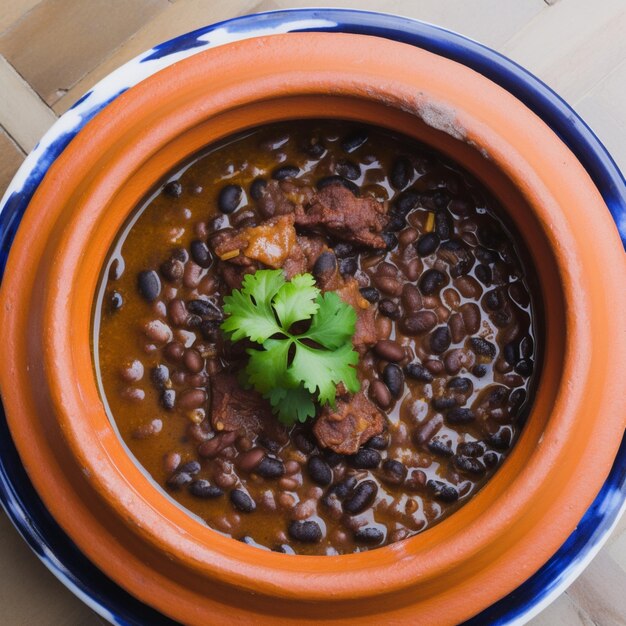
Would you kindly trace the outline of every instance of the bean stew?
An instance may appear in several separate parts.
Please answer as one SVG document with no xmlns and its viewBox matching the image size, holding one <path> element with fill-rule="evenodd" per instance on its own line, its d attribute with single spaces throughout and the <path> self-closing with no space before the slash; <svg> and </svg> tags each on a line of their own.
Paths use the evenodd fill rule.
<svg viewBox="0 0 626 626">
<path fill-rule="evenodd" d="M 407 538 L 432 526 L 466 503 L 489 480 L 516 442 L 531 403 L 539 362 L 537 304 L 532 269 L 522 244 L 488 190 L 456 164 L 422 144 L 386 130 L 346 122 L 309 120 L 264 126 L 213 145 L 172 174 L 133 214 L 107 259 L 94 311 L 94 358 L 103 397 L 121 437 L 141 465 L 170 496 L 217 531 L 257 547 L 292 554 L 335 555 L 371 549 Z M 353 345 L 359 356 L 357 372 L 362 389 L 351 395 L 340 383 L 335 406 L 318 406 L 316 416 L 304 424 L 284 427 L 261 394 L 242 385 L 239 374 L 247 359 L 247 342 L 231 342 L 220 328 L 224 317 L 223 298 L 241 286 L 244 276 L 265 268 L 282 269 L 287 279 L 310 272 L 322 291 L 334 291 L 357 312 Z"/>
</svg>

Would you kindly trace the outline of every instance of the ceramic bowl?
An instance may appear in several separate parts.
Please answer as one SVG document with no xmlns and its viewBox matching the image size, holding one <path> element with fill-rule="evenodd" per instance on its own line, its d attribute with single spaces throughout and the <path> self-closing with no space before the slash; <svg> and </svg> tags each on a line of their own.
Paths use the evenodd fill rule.
<svg viewBox="0 0 626 626">
<path fill-rule="evenodd" d="M 0 388 L 12 435 L 27 472 L 48 510 L 82 552 L 117 584 L 162 613 L 185 623 L 205 623 L 210 616 L 258 623 L 323 618 L 457 623 L 473 616 L 520 585 L 556 552 L 577 524 L 606 480 L 624 431 L 625 399 L 615 373 L 625 365 L 626 341 L 615 310 L 624 310 L 626 267 L 619 237 L 601 195 L 579 160 L 541 119 L 505 90 L 459 63 L 404 44 L 363 36 L 311 33 L 256 38 L 201 52 L 149 78 L 118 98 L 84 127 L 52 165 L 32 199 L 13 243 L 0 293 L 0 322 L 6 347 L 0 374 Z M 149 482 L 126 452 L 108 420 L 97 391 L 90 350 L 91 309 L 101 266 L 117 231 L 144 194 L 173 167 L 210 142 L 259 123 L 306 117 L 344 118 L 377 124 L 417 137 L 455 159 L 485 183 L 502 202 L 534 256 L 545 310 L 544 364 L 533 410 L 517 447 L 487 486 L 460 511 L 418 537 L 371 552 L 337 557 L 294 557 L 265 553 L 216 534 L 182 511 Z"/>
</svg>

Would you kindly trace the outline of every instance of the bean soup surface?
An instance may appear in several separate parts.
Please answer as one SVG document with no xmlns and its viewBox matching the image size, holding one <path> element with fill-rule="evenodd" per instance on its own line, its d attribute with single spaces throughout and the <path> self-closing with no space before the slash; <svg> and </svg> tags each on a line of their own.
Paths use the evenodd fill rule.
<svg viewBox="0 0 626 626">
<path fill-rule="evenodd" d="M 532 400 L 537 357 L 537 304 L 531 297 L 532 274 L 518 240 L 501 219 L 503 211 L 483 186 L 458 166 L 419 143 L 381 129 L 343 122 L 309 120 L 265 126 L 210 147 L 171 176 L 134 214 L 114 246 L 106 265 L 94 312 L 94 357 L 104 399 L 123 440 L 141 465 L 169 495 L 217 531 L 255 546 L 293 554 L 344 554 L 386 545 L 428 529 L 467 502 L 493 475 L 515 443 Z M 359 353 L 360 392 L 351 396 L 339 387 L 336 407 L 320 407 L 314 421 L 289 428 L 281 426 L 263 397 L 240 386 L 236 375 L 246 363 L 245 342 L 230 344 L 220 329 L 223 296 L 240 287 L 243 276 L 259 269 L 281 267 L 288 277 L 310 271 L 322 290 L 334 290 L 358 312 L 354 346 Z"/>
</svg>

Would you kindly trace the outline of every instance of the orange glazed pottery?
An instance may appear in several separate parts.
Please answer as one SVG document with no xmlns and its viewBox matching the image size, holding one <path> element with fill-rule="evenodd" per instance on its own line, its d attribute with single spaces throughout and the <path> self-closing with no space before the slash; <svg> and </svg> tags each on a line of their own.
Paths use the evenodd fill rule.
<svg viewBox="0 0 626 626">
<path fill-rule="evenodd" d="M 25 214 L 10 254 L 0 293 L 0 323 L 5 351 L 0 366 L 0 388 L 11 431 L 25 468 L 49 511 L 82 552 L 116 583 L 164 614 L 187 624 L 300 622 L 454 624 L 467 619 L 517 587 L 550 558 L 573 530 L 605 480 L 624 432 L 626 411 L 622 374 L 625 368 L 626 262 L 617 231 L 594 184 L 580 163 L 546 124 L 505 90 L 464 66 L 408 45 L 361 35 L 302 33 L 251 39 L 202 52 L 158 73 L 123 94 L 86 125 L 50 168 Z M 501 469 L 471 501 L 447 519 L 415 537 L 373 551 L 333 557 L 293 556 L 262 551 L 218 534 L 182 510 L 148 479 L 128 454 L 107 417 L 98 389 L 92 356 L 92 306 L 103 262 L 122 224 L 148 191 L 178 164 L 208 144 L 233 133 L 265 122 L 303 118 L 347 119 L 379 125 L 418 139 L 456 160 L 487 186 L 505 207 L 532 254 L 538 274 L 545 318 L 542 371 L 533 408 L 521 437 Z"/>
</svg>

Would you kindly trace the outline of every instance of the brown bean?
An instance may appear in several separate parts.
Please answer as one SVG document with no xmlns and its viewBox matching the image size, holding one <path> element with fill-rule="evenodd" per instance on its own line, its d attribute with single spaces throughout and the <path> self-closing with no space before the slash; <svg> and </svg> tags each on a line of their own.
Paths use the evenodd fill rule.
<svg viewBox="0 0 626 626">
<path fill-rule="evenodd" d="M 418 279 L 423 269 L 423 265 L 422 261 L 418 258 L 414 258 L 404 264 L 403 272 L 408 281 L 414 282 Z"/>
<path fill-rule="evenodd" d="M 445 305 L 441 304 L 435 309 L 435 313 L 441 323 L 447 322 L 450 316 L 450 311 Z"/>
<path fill-rule="evenodd" d="M 161 300 L 157 300 L 159 301 L 154 302 L 152 306 L 153 311 L 157 316 L 161 317 L 165 317 L 166 315 L 167 310 L 165 305 L 163 301 Z"/>
<path fill-rule="evenodd" d="M 287 510 L 291 510 L 295 504 L 295 499 L 293 495 L 289 493 L 285 492 L 281 492 L 278 496 L 278 502 L 281 507 Z"/>
<path fill-rule="evenodd" d="M 390 263 L 386 262 L 383 262 L 378 265 L 377 272 L 377 276 L 384 277 L 397 277 L 398 273 L 398 269 Z"/>
<path fill-rule="evenodd" d="M 373 283 L 379 290 L 388 295 L 397 296 L 401 295 L 402 289 L 402 285 L 400 281 L 396 278 L 387 276 L 375 276 L 372 280 Z"/>
<path fill-rule="evenodd" d="M 231 488 L 237 483 L 237 478 L 233 474 L 219 473 L 214 474 L 214 481 L 220 488 L 225 490 Z"/>
<path fill-rule="evenodd" d="M 183 356 L 183 362 L 185 366 L 190 372 L 195 373 L 199 373 L 203 369 L 204 365 L 204 360 L 198 352 L 192 348 L 186 350 Z"/>
<path fill-rule="evenodd" d="M 460 297 L 457 291 L 451 288 L 447 288 L 442 293 L 444 301 L 449 308 L 453 310 L 457 310 L 461 302 Z"/>
<path fill-rule="evenodd" d="M 454 279 L 454 283 L 457 290 L 466 298 L 478 299 L 482 293 L 482 288 L 479 282 L 473 277 L 465 275 L 458 278 Z"/>
<path fill-rule="evenodd" d="M 424 333 L 430 331 L 437 325 L 438 321 L 436 314 L 431 311 L 420 311 L 420 312 L 406 316 L 401 320 L 400 324 L 402 331 L 408 335 L 415 335 Z"/>
<path fill-rule="evenodd" d="M 415 444 L 421 445 L 432 438 L 442 427 L 444 421 L 443 416 L 439 414 L 436 414 L 415 431 L 414 438 Z"/>
<path fill-rule="evenodd" d="M 152 420 L 147 424 L 142 425 L 134 430 L 132 436 L 136 439 L 146 439 L 157 435 L 161 432 L 163 424 L 161 419 L 156 418 Z"/>
<path fill-rule="evenodd" d="M 183 276 L 183 283 L 185 287 L 190 288 L 194 288 L 198 286 L 202 278 L 202 275 L 204 270 L 198 265 L 192 261 L 190 261 L 186 264 Z"/>
<path fill-rule="evenodd" d="M 300 482 L 294 477 L 284 477 L 278 480 L 278 484 L 279 488 L 286 491 L 295 491 L 299 486 Z"/>
<path fill-rule="evenodd" d="M 184 302 L 180 299 L 174 299 L 168 303 L 167 310 L 168 317 L 171 323 L 176 326 L 184 326 L 186 322 L 188 315 Z"/>
<path fill-rule="evenodd" d="M 238 438 L 235 443 L 237 449 L 241 452 L 247 452 L 253 448 L 253 441 L 248 437 L 244 436 Z"/>
<path fill-rule="evenodd" d="M 185 349 L 183 345 L 179 342 L 175 342 L 168 343 L 163 349 L 163 354 L 166 359 L 171 362 L 176 362 L 180 360 L 183 356 Z"/>
<path fill-rule="evenodd" d="M 385 384 L 380 380 L 376 380 L 371 383 L 369 390 L 369 395 L 380 407 L 384 409 L 388 408 L 391 404 L 391 394 L 389 390 Z"/>
<path fill-rule="evenodd" d="M 207 393 L 202 389 L 187 389 L 179 395 L 177 404 L 181 409 L 186 410 L 194 409 L 202 406 L 207 400 Z"/>
<path fill-rule="evenodd" d="M 382 340 L 387 339 L 390 335 L 393 327 L 391 319 L 385 316 L 380 315 L 375 319 L 376 333 L 377 337 Z"/>
<path fill-rule="evenodd" d="M 129 362 L 124 366 L 120 372 L 122 379 L 128 382 L 136 382 L 142 379 L 144 372 L 144 367 L 140 360 L 134 360 Z"/>
<path fill-rule="evenodd" d="M 503 357 L 497 357 L 499 358 L 495 361 L 494 368 L 497 372 L 503 374 L 512 371 L 512 365 L 507 362 Z"/>
<path fill-rule="evenodd" d="M 196 423 L 192 423 L 187 427 L 187 431 L 188 436 L 195 441 L 199 443 L 206 441 L 211 437 L 212 433 L 208 420 L 205 420 L 198 424 Z"/>
<path fill-rule="evenodd" d="M 403 285 L 401 301 L 404 307 L 405 311 L 416 312 L 420 311 L 423 305 L 422 297 L 420 291 L 415 285 L 408 283 Z"/>
<path fill-rule="evenodd" d="M 434 375 L 438 375 L 442 373 L 444 369 L 444 365 L 440 360 L 434 359 L 430 359 L 426 361 L 425 360 L 424 365 L 428 370 L 430 372 Z"/>
<path fill-rule="evenodd" d="M 287 476 L 289 476 L 295 474 L 301 470 L 301 466 L 297 461 L 293 460 L 290 460 L 285 463 L 285 472 Z"/>
<path fill-rule="evenodd" d="M 399 243 L 403 246 L 407 246 L 416 241 L 419 236 L 419 232 L 415 228 L 407 227 L 401 231 L 398 235 L 398 239 Z"/>
<path fill-rule="evenodd" d="M 222 450 L 231 445 L 237 439 L 237 432 L 224 432 L 217 435 L 211 439 L 202 443 L 198 447 L 198 452 L 201 456 L 209 458 L 217 456 Z"/>
<path fill-rule="evenodd" d="M 196 374 L 190 375 L 187 379 L 190 386 L 195 387 L 205 387 L 208 381 L 208 377 L 203 373 L 198 373 Z"/>
<path fill-rule="evenodd" d="M 163 463 L 163 468 L 167 474 L 172 474 L 177 469 L 181 462 L 181 455 L 177 452 L 169 452 L 164 456 Z"/>
<path fill-rule="evenodd" d="M 262 461 L 265 456 L 265 451 L 260 448 L 253 448 L 247 452 L 240 454 L 238 460 L 238 464 L 241 469 L 246 472 L 250 472 Z"/>
<path fill-rule="evenodd" d="M 214 275 L 210 274 L 202 278 L 202 279 L 197 288 L 198 293 L 206 295 L 214 295 L 218 288 L 218 278 Z"/>
<path fill-rule="evenodd" d="M 145 394 L 144 390 L 136 387 L 125 387 L 120 394 L 122 398 L 134 402 L 139 402 L 145 399 Z"/>
<path fill-rule="evenodd" d="M 153 342 L 157 344 L 164 344 L 172 340 L 173 334 L 171 328 L 166 324 L 160 320 L 153 320 L 145 324 L 144 329 L 145 335 Z"/>
<path fill-rule="evenodd" d="M 170 378 L 173 384 L 179 386 L 184 386 L 187 382 L 187 375 L 185 371 L 176 370 L 171 373 Z"/>
<path fill-rule="evenodd" d="M 381 340 L 376 343 L 374 347 L 374 352 L 379 356 L 387 361 L 398 362 L 405 358 L 405 351 L 403 347 L 395 341 L 387 339 L 385 340 Z"/>
<path fill-rule="evenodd" d="M 448 374 L 455 375 L 464 367 L 469 370 L 473 364 L 474 360 L 473 354 L 461 348 L 448 351 L 444 358 L 444 366 Z"/>
<path fill-rule="evenodd" d="M 317 504 L 315 500 L 310 499 L 299 503 L 294 507 L 292 514 L 293 518 L 299 520 L 303 520 L 309 518 L 315 514 L 317 508 Z"/>
<path fill-rule="evenodd" d="M 462 315 L 459 313 L 454 313 L 449 317 L 448 323 L 453 343 L 458 343 L 463 340 L 466 335 L 465 324 Z"/>
<path fill-rule="evenodd" d="M 477 333 L 480 327 L 481 319 L 481 315 L 479 307 L 474 303 L 466 303 L 461 306 L 459 310 L 462 316 L 467 334 L 472 335 Z"/>
</svg>

